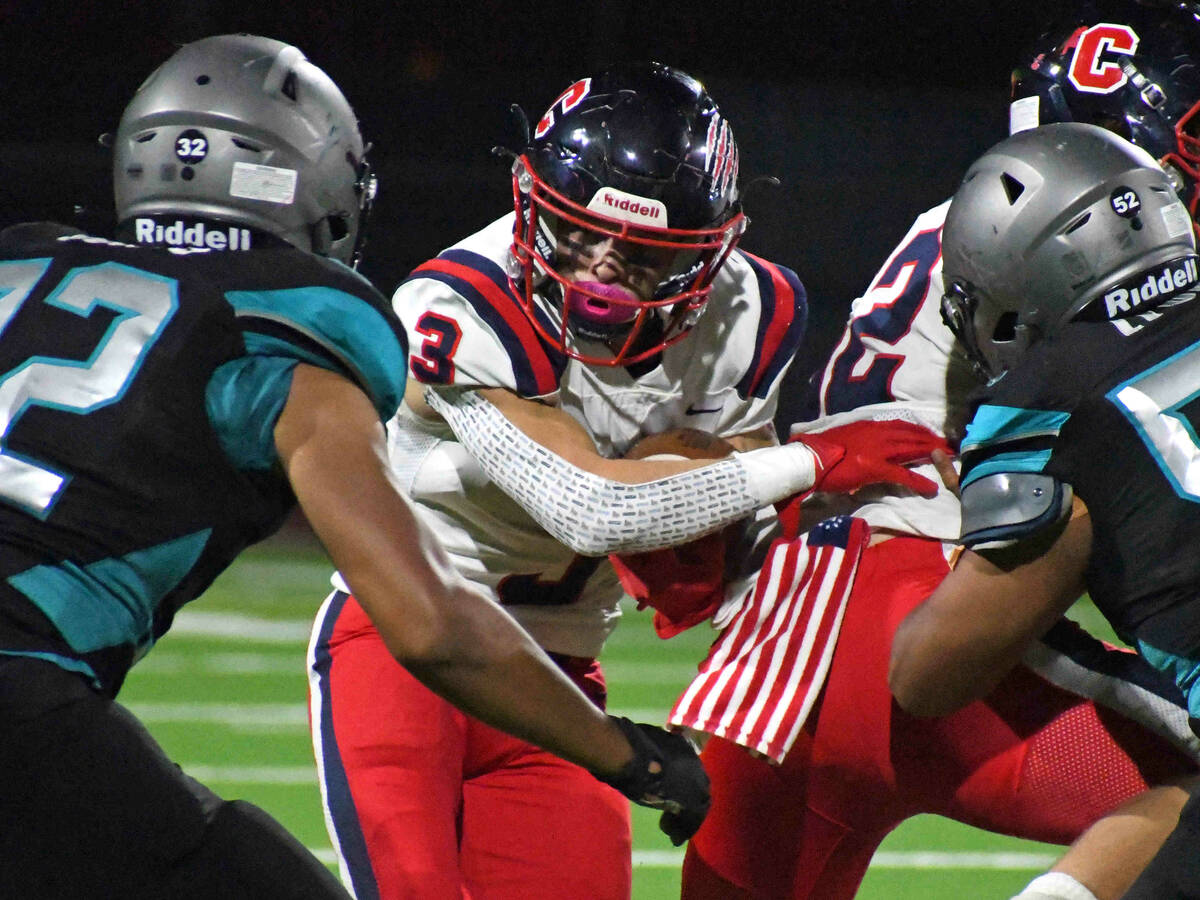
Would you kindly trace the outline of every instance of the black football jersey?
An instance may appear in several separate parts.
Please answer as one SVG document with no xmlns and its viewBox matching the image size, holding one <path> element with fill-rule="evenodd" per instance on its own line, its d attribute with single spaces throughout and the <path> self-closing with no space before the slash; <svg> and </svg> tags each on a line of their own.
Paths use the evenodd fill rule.
<svg viewBox="0 0 1200 900">
<path fill-rule="evenodd" d="M 406 338 L 386 299 L 351 269 L 282 244 L 246 252 L 216 252 L 131 246 L 39 225 L 19 226 L 0 235 L 0 652 L 42 656 L 89 677 L 98 687 L 115 694 L 128 668 L 166 631 L 180 606 L 199 595 L 242 549 L 276 531 L 296 501 L 274 452 L 273 429 L 298 362 L 321 366 L 354 380 L 372 400 L 383 421 L 393 414 L 403 396 Z"/>
<path fill-rule="evenodd" d="M 977 489 L 991 474 L 1042 473 L 1070 486 L 1086 504 L 1092 520 L 1093 546 L 1086 577 L 1090 596 L 1125 641 L 1178 658 L 1200 660 L 1200 330 L 1200 299 L 1186 298 L 1143 315 L 1116 322 L 1071 322 L 1057 335 L 1033 345 L 1018 366 L 983 391 L 962 445 L 964 522 Z"/>
</svg>

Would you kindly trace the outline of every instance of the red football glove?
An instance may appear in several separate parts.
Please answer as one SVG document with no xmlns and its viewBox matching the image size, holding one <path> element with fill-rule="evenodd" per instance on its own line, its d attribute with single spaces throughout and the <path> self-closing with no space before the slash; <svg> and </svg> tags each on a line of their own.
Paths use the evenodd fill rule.
<svg viewBox="0 0 1200 900">
<path fill-rule="evenodd" d="M 653 626 L 660 639 L 668 639 L 711 617 L 724 599 L 724 574 L 729 528 L 677 547 L 638 553 L 612 554 L 609 558 L 625 591 L 638 602 L 638 610 L 649 606 L 654 609 Z"/>
<path fill-rule="evenodd" d="M 810 492 L 851 493 L 870 484 L 888 483 L 906 487 L 924 497 L 933 497 L 940 487 L 937 483 L 906 468 L 908 464 L 929 462 L 932 452 L 937 449 L 952 452 L 944 439 L 925 427 L 901 419 L 884 419 L 854 422 L 815 433 L 800 433 L 789 440 L 804 443 L 817 456 L 817 475 L 812 490 L 776 503 L 785 538 L 794 538 L 799 528 L 801 502 Z"/>
<path fill-rule="evenodd" d="M 930 462 L 933 449 L 951 452 L 946 441 L 925 427 L 899 418 L 855 422 L 816 433 L 797 434 L 790 439 L 804 443 L 818 456 L 819 470 L 812 490 L 833 493 L 851 493 L 869 484 L 888 483 L 909 488 L 923 497 L 932 497 L 938 492 L 939 484 L 904 467 L 911 464 Z M 831 448 L 842 448 L 843 454 L 839 460 Z M 825 462 L 827 457 L 833 460 L 831 465 Z"/>
</svg>

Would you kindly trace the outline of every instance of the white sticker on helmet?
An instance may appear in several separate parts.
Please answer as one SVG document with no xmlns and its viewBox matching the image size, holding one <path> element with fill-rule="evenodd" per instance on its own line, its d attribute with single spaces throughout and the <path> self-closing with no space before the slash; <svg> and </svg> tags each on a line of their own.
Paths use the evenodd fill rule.
<svg viewBox="0 0 1200 900">
<path fill-rule="evenodd" d="M 229 191 L 231 196 L 288 205 L 294 201 L 298 176 L 297 170 L 240 162 L 234 162 Z"/>
<path fill-rule="evenodd" d="M 659 200 L 645 198 L 608 187 L 604 187 L 595 192 L 588 205 L 588 209 L 606 217 L 636 224 L 662 228 L 668 227 L 666 206 Z"/>
<path fill-rule="evenodd" d="M 1187 234 L 1193 227 L 1191 217 L 1186 207 L 1180 202 L 1168 204 L 1161 209 L 1162 220 L 1170 238 L 1174 238 Z"/>
<path fill-rule="evenodd" d="M 1039 125 L 1040 113 L 1040 97 L 1036 95 L 1015 100 L 1010 104 L 1009 119 L 1009 134 L 1013 135 L 1019 132 L 1035 128 Z"/>
</svg>

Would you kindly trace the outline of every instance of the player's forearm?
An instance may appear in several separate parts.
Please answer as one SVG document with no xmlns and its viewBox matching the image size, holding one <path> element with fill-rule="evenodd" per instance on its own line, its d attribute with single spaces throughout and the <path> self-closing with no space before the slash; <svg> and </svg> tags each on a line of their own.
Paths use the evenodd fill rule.
<svg viewBox="0 0 1200 900">
<path fill-rule="evenodd" d="M 392 655 L 422 682 L 468 714 L 601 774 L 617 771 L 633 754 L 622 734 L 553 663 L 503 609 L 456 573 L 441 546 L 398 495 L 391 494 L 360 504 L 355 541 L 347 543 L 332 535 L 320 512 L 309 512 L 323 527 L 318 526 L 343 577 L 372 620 Z M 372 508 L 395 506 L 386 519 L 404 528 L 373 527 Z"/>
<path fill-rule="evenodd" d="M 889 688 L 902 709 L 914 715 L 925 716 L 948 715 L 989 692 L 1019 659 L 1019 649 L 1007 654 L 984 635 L 959 627 L 962 623 L 945 619 L 937 607 L 928 602 L 912 613 L 900 624 L 893 638 L 888 677 Z"/>
<path fill-rule="evenodd" d="M 1081 579 L 1090 549 L 1090 526 L 1086 518 L 1072 520 L 1044 550 L 1042 545 L 1015 548 L 1011 553 L 986 556 L 968 550 L 926 601 L 911 611 L 898 626 L 892 642 L 888 679 L 893 695 L 904 710 L 917 715 L 946 715 L 987 694 L 1020 659 L 1028 646 L 1052 626 L 1079 595 Z"/>
<path fill-rule="evenodd" d="M 613 723 L 571 682 L 503 610 L 480 601 L 480 596 L 463 597 L 446 616 L 445 640 L 437 647 L 431 645 L 419 656 L 396 654 L 409 671 L 429 688 L 479 720 L 535 744 L 601 775 L 616 772 L 632 757 L 632 749 Z"/>
<path fill-rule="evenodd" d="M 646 551 L 684 543 L 727 526 L 784 497 L 811 488 L 816 477 L 816 462 L 813 453 L 801 444 L 766 447 L 715 461 L 671 460 L 667 461 L 609 460 L 613 466 L 666 468 L 643 470 L 665 476 L 637 484 L 618 480 L 584 469 L 530 437 L 486 399 L 469 392 L 430 396 L 433 407 L 448 421 L 459 439 L 497 485 L 515 499 L 546 531 L 578 553 L 592 555 Z"/>
</svg>

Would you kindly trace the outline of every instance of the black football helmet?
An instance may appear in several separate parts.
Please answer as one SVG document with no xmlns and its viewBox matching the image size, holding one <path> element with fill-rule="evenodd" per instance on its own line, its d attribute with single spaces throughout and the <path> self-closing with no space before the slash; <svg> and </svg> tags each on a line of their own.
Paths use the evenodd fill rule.
<svg viewBox="0 0 1200 900">
<path fill-rule="evenodd" d="M 1200 3 L 1171 0 L 1103 0 L 1084 5 L 1077 13 L 1050 25 L 1013 73 L 1010 134 L 1046 123 L 1077 122 L 1103 126 L 1146 150 L 1163 166 L 1194 219 L 1200 202 L 1200 30 Z"/>
<path fill-rule="evenodd" d="M 511 276 L 518 284 L 530 319 L 539 334 L 569 356 L 593 365 L 626 365 L 647 359 L 685 336 L 697 319 L 709 295 L 713 279 L 747 224 L 738 199 L 738 151 L 729 125 L 700 83 L 683 72 L 655 62 L 614 69 L 575 82 L 550 105 L 512 166 L 515 215 Z M 653 282 L 645 299 L 596 282 L 572 281 L 561 272 L 572 248 L 611 240 L 634 265 L 644 264 Z M 602 342 L 607 350 L 590 353 L 579 339 Z"/>
</svg>

